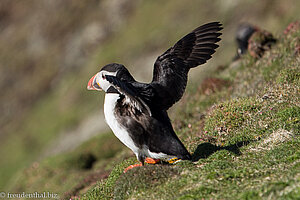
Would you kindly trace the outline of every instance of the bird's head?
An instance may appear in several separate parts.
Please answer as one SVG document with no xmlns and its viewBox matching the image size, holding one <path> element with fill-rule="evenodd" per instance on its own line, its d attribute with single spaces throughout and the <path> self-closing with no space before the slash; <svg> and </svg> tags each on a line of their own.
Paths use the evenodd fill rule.
<svg viewBox="0 0 300 200">
<path fill-rule="evenodd" d="M 107 92 L 110 87 L 113 87 L 113 85 L 109 82 L 106 80 L 106 75 L 114 76 L 118 78 L 123 81 L 132 82 L 130 81 L 135 81 L 127 69 L 123 65 L 115 63 L 113 63 L 111 64 L 105 65 L 102 69 L 89 80 L 87 87 L 88 90 L 95 90 Z"/>
</svg>

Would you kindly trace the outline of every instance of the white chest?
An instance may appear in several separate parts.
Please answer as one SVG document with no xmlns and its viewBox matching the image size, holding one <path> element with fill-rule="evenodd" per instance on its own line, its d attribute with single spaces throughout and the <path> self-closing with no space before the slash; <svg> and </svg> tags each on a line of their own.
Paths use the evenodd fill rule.
<svg viewBox="0 0 300 200">
<path fill-rule="evenodd" d="M 126 129 L 120 124 L 116 118 L 114 111 L 117 101 L 120 97 L 119 98 L 119 94 L 114 94 L 110 93 L 105 95 L 104 110 L 105 119 L 107 123 L 112 130 L 116 137 L 124 144 L 129 148 L 136 154 L 138 153 L 138 149 L 135 145 L 133 141 L 129 135 Z"/>
</svg>

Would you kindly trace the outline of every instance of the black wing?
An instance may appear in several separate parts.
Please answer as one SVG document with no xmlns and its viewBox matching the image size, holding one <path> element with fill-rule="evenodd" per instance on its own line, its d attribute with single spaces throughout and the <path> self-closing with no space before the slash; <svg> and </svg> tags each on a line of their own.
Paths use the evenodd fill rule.
<svg viewBox="0 0 300 200">
<path fill-rule="evenodd" d="M 222 25 L 218 22 L 213 22 L 201 26 L 185 36 L 163 54 L 158 57 L 154 65 L 153 78 L 152 82 L 150 84 L 155 93 L 154 99 L 152 101 L 161 109 L 167 110 L 169 108 L 182 97 L 186 86 L 189 69 L 205 63 L 210 59 L 215 50 L 218 46 L 216 43 L 222 39 L 218 37 L 222 34 L 218 31 L 222 30 Z"/>
<path fill-rule="evenodd" d="M 146 114 L 147 115 L 151 116 L 151 110 L 141 97 L 135 87 L 133 87 L 131 83 L 126 82 L 122 81 L 118 78 L 114 76 L 106 75 L 106 80 L 113 84 L 115 88 L 120 94 L 124 95 L 127 100 L 128 98 L 128 101 L 127 102 L 131 104 L 131 106 Z"/>
</svg>

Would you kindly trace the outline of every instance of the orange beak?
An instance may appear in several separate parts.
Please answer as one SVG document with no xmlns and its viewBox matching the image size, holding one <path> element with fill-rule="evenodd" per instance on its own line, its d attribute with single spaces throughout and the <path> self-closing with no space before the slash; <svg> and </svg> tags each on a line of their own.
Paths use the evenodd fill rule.
<svg viewBox="0 0 300 200">
<path fill-rule="evenodd" d="M 87 87 L 88 90 L 100 90 L 101 91 L 102 90 L 99 85 L 95 82 L 95 76 L 98 74 L 95 74 L 89 81 Z"/>
</svg>

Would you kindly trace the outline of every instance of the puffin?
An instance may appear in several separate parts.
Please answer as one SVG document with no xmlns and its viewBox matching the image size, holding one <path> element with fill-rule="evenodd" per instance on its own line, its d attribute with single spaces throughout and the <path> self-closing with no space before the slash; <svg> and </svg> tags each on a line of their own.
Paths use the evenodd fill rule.
<svg viewBox="0 0 300 200">
<path fill-rule="evenodd" d="M 107 64 L 88 81 L 87 90 L 105 91 L 104 110 L 105 121 L 119 140 L 130 149 L 131 149 L 140 163 L 128 166 L 123 172 L 138 166 L 142 166 L 146 163 L 156 164 L 162 161 L 166 161 L 170 163 L 175 163 L 182 160 L 191 160 L 192 156 L 185 147 L 176 134 L 173 128 L 167 112 L 170 107 L 181 99 L 184 93 L 187 83 L 189 70 L 205 63 L 212 57 L 219 45 L 215 43 L 220 41 L 222 26 L 221 22 L 212 22 L 200 26 L 182 38 L 155 60 L 153 72 L 153 80 L 149 83 L 144 83 L 136 81 L 124 65 L 116 63 Z"/>
<path fill-rule="evenodd" d="M 237 55 L 239 57 L 247 52 L 248 48 L 249 42 L 248 42 L 250 38 L 253 34 L 255 32 L 259 29 L 258 28 L 250 24 L 246 23 L 243 23 L 239 25 L 236 32 L 236 42 L 238 46 Z"/>
</svg>

